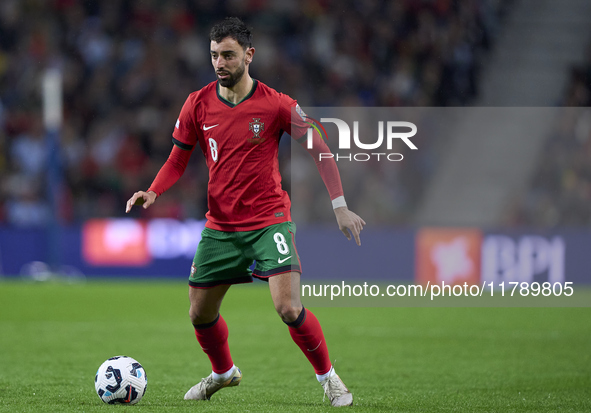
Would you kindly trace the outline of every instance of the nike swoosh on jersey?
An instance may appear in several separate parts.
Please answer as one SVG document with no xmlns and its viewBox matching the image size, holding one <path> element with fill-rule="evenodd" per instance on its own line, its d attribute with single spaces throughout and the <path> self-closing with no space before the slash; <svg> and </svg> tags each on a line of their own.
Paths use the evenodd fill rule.
<svg viewBox="0 0 591 413">
<path fill-rule="evenodd" d="M 279 265 L 280 264 L 284 262 L 290 258 L 291 258 L 291 254 L 290 256 L 283 259 L 279 258 L 278 261 Z"/>
<path fill-rule="evenodd" d="M 207 126 L 203 125 L 203 130 L 206 131 L 215 127 L 219 126 L 219 124 L 215 124 L 217 125 Z"/>
</svg>

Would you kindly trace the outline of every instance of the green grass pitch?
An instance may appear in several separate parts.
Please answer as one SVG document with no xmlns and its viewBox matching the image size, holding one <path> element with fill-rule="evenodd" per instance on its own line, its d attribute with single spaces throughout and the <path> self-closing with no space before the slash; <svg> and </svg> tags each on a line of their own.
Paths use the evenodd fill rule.
<svg viewBox="0 0 591 413">
<path fill-rule="evenodd" d="M 202 412 L 325 412 L 331 409 L 309 365 L 289 336 L 287 328 L 276 315 L 266 286 L 262 283 L 232 287 L 221 309 L 230 329 L 229 340 L 235 362 L 245 375 L 240 386 L 220 391 L 208 402 L 183 401 L 184 392 L 210 372 L 209 362 L 198 346 L 188 319 L 187 287 L 184 281 L 146 282 L 93 281 L 79 285 L 1 281 L 0 286 L 0 411 L 5 412 Z M 312 308 L 322 324 L 337 371 L 354 394 L 354 406 L 349 410 L 361 412 L 578 412 L 591 411 L 591 308 Z M 149 381 L 145 398 L 136 406 L 110 406 L 101 402 L 94 391 L 94 374 L 104 359 L 122 354 L 136 358 L 146 369 Z"/>
</svg>

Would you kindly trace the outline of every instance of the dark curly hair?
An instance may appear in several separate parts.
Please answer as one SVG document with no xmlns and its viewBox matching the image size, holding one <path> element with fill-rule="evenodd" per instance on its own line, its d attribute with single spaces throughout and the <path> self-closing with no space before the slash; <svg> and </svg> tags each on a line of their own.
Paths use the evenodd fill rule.
<svg viewBox="0 0 591 413">
<path fill-rule="evenodd" d="M 213 26 L 210 32 L 209 40 L 217 43 L 221 42 L 224 38 L 229 37 L 235 40 L 245 49 L 252 46 L 252 35 L 251 31 L 242 20 L 236 17 L 228 17 Z"/>
</svg>

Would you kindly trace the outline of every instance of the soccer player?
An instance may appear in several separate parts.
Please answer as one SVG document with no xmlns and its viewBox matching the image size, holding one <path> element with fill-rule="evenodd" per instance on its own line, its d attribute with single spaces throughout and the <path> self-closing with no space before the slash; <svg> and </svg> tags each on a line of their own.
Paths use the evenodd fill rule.
<svg viewBox="0 0 591 413">
<path fill-rule="evenodd" d="M 282 188 L 278 165 L 278 141 L 285 130 L 302 143 L 310 126 L 305 121 L 305 115 L 294 100 L 251 78 L 248 70 L 255 54 L 250 30 L 239 18 L 227 18 L 210 29 L 210 53 L 217 80 L 190 94 L 182 108 L 173 133 L 173 149 L 148 190 L 136 192 L 127 202 L 126 213 L 136 204 L 147 208 L 183 174 L 193 150 L 199 144 L 209 170 L 207 222 L 194 258 L 189 279 L 190 317 L 199 343 L 212 364 L 212 373 L 185 393 L 185 399 L 208 400 L 219 389 L 238 385 L 243 377 L 240 369 L 234 365 L 228 345 L 228 328 L 219 311 L 224 296 L 232 284 L 252 282 L 253 276 L 267 281 L 276 311 L 288 327 L 291 337 L 308 359 L 333 407 L 352 405 L 352 395 L 333 369 L 320 323 L 312 312 L 302 306 L 300 299 L 300 263 L 294 240 L 295 229 L 290 216 L 290 199 Z M 319 160 L 317 154 L 330 151 L 319 135 L 314 131 L 311 151 L 331 199 L 338 226 L 348 239 L 354 238 L 360 246 L 359 234 L 366 222 L 347 208 L 336 163 L 333 159 Z M 292 122 L 292 111 L 297 121 Z M 254 270 L 249 269 L 256 262 Z"/>
</svg>

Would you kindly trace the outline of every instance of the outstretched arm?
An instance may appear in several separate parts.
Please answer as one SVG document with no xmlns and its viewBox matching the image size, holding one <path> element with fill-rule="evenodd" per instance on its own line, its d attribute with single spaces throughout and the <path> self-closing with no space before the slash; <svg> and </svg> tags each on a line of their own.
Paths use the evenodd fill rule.
<svg viewBox="0 0 591 413">
<path fill-rule="evenodd" d="M 340 176 L 336 162 L 333 158 L 324 158 L 320 161 L 320 153 L 329 153 L 330 150 L 317 131 L 313 130 L 313 135 L 312 148 L 308 148 L 304 140 L 302 144 L 314 159 L 319 172 L 328 191 L 331 199 L 335 215 L 339 228 L 348 239 L 351 240 L 351 233 L 357 244 L 361 246 L 360 233 L 366 223 L 363 219 L 353 212 L 348 209 L 345 200 Z"/>
<path fill-rule="evenodd" d="M 138 191 L 127 201 L 126 208 L 126 214 L 136 205 L 143 205 L 143 208 L 146 209 L 155 202 L 156 198 L 171 187 L 182 175 L 185 170 L 192 152 L 192 150 L 184 150 L 174 145 L 169 157 L 160 170 L 149 189 L 146 191 Z"/>
</svg>

